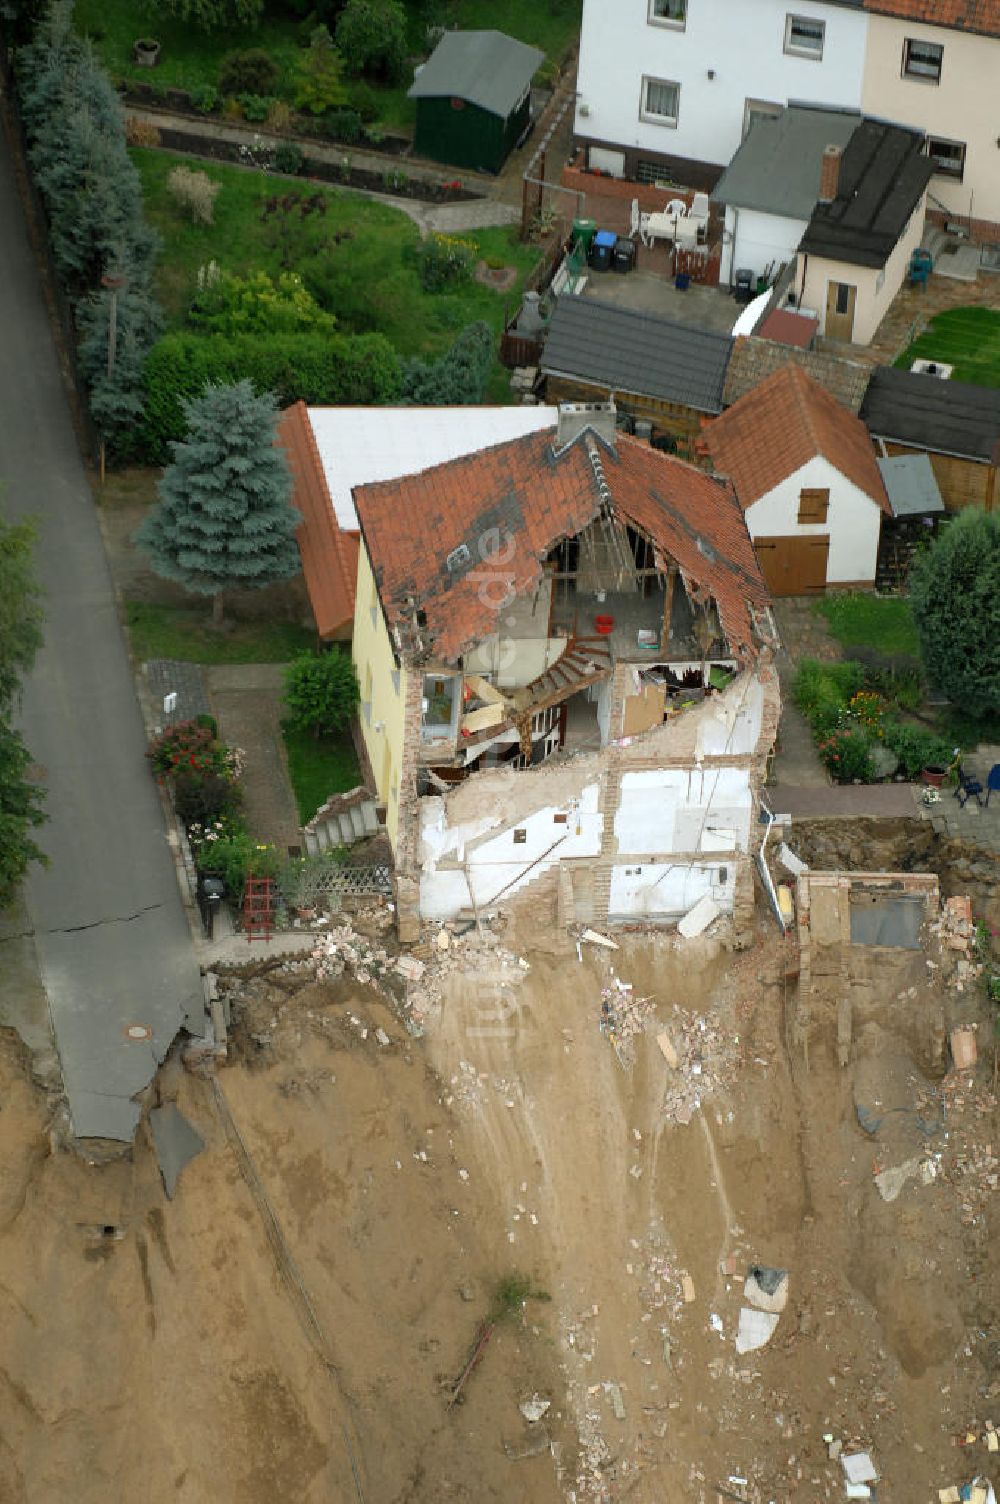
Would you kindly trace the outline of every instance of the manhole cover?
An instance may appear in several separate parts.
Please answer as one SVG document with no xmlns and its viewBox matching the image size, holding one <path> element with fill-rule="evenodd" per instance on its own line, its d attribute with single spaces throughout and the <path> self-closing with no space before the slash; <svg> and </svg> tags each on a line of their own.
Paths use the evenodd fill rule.
<svg viewBox="0 0 1000 1504">
<path fill-rule="evenodd" d="M 150 1039 L 152 1035 L 151 1029 L 147 1026 L 140 1024 L 135 1024 L 128 1026 L 125 1030 L 125 1035 L 128 1040 L 136 1042 Z"/>
</svg>

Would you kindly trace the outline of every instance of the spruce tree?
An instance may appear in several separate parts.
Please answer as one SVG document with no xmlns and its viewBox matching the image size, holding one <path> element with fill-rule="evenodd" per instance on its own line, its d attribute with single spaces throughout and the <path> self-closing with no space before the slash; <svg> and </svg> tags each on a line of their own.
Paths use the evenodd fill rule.
<svg viewBox="0 0 1000 1504">
<path fill-rule="evenodd" d="M 277 405 L 273 394 L 257 395 L 248 380 L 229 385 L 209 385 L 201 396 L 184 403 L 187 439 L 171 443 L 173 461 L 164 471 L 159 486 L 159 503 L 136 532 L 136 542 L 149 551 L 155 571 L 197 593 L 213 596 L 213 623 L 222 623 L 224 589 L 231 586 L 259 587 L 291 577 L 300 568 L 295 532 L 300 516 L 290 505 L 291 481 L 283 449 L 275 445 Z"/>
</svg>

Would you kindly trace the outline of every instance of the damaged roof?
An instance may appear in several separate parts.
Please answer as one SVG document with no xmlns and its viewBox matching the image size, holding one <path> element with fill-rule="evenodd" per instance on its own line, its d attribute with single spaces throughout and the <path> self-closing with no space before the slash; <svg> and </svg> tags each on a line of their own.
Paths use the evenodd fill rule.
<svg viewBox="0 0 1000 1504">
<path fill-rule="evenodd" d="M 355 489 L 355 504 L 388 624 L 406 647 L 416 627 L 422 639 L 443 661 L 454 662 L 473 645 L 497 631 L 500 611 L 507 600 L 533 590 L 542 578 L 544 559 L 560 540 L 580 533 L 608 503 L 618 520 L 634 525 L 679 566 L 688 589 L 714 597 L 722 628 L 734 654 L 754 654 L 751 606 L 764 608 L 770 600 L 732 486 L 628 436 L 618 436 L 614 449 L 587 431 L 558 451 L 547 433 L 532 434 L 406 478 Z"/>
<path fill-rule="evenodd" d="M 787 365 L 775 372 L 705 428 L 703 437 L 718 472 L 732 479 L 740 504 L 745 510 L 817 456 L 822 456 L 884 511 L 891 511 L 872 443 L 865 425 L 796 365 Z"/>
</svg>

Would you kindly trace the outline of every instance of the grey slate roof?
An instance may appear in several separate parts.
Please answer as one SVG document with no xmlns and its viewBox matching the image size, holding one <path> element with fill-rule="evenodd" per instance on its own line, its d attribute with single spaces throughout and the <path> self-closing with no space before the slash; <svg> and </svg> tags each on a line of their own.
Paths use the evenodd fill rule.
<svg viewBox="0 0 1000 1504">
<path fill-rule="evenodd" d="M 726 375 L 723 397 L 724 405 L 728 407 L 774 372 L 787 364 L 798 364 L 822 387 L 853 413 L 857 414 L 862 404 L 871 374 L 870 366 L 823 352 L 802 349 L 755 336 L 744 336 L 736 340 Z"/>
<path fill-rule="evenodd" d="M 918 516 L 944 512 L 945 508 L 929 456 L 925 453 L 894 456 L 877 460 L 894 517 Z"/>
<path fill-rule="evenodd" d="M 715 415 L 721 411 L 723 384 L 733 342 L 729 335 L 700 329 L 605 303 L 597 298 L 560 295 L 547 332 L 541 365 L 544 374 L 569 376 L 615 390 L 657 398 Z"/>
<path fill-rule="evenodd" d="M 430 97 L 456 97 L 476 105 L 489 112 L 506 118 L 522 96 L 545 57 L 543 52 L 495 30 L 446 32 L 408 91 L 408 97 L 415 99 Z"/>
<path fill-rule="evenodd" d="M 873 436 L 911 445 L 916 448 L 1000 464 L 1000 389 L 975 386 L 884 366 L 874 372 L 860 414 Z"/>
<path fill-rule="evenodd" d="M 801 252 L 868 267 L 884 266 L 933 175 L 934 165 L 923 152 L 924 133 L 866 118 L 855 130 L 843 153 L 837 196 L 832 202 L 816 204 L 800 245 Z"/>
<path fill-rule="evenodd" d="M 757 118 L 710 196 L 721 203 L 808 222 L 817 201 L 823 152 L 828 145 L 845 147 L 862 119 L 859 111 L 820 109 L 791 105 L 775 118 Z"/>
</svg>

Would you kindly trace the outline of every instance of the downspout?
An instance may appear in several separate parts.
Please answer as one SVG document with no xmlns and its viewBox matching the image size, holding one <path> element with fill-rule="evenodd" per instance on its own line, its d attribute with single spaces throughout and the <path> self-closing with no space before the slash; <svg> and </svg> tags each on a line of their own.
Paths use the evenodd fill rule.
<svg viewBox="0 0 1000 1504">
<path fill-rule="evenodd" d="M 788 927 L 782 914 L 776 890 L 767 864 L 765 852 L 771 828 L 776 820 L 762 797 L 758 819 L 766 826 L 763 839 L 755 860 L 760 876 L 782 934 L 786 934 Z"/>
</svg>

